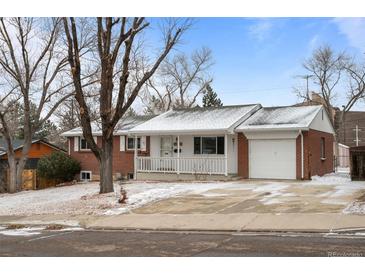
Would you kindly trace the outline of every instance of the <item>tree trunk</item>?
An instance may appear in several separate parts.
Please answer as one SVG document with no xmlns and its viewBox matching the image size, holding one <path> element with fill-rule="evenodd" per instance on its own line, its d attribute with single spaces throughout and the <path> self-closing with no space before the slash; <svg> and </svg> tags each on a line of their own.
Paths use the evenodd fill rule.
<svg viewBox="0 0 365 274">
<path fill-rule="evenodd" d="M 8 158 L 9 169 L 9 173 L 8 184 L 9 182 L 8 188 L 8 192 L 11 193 L 15 193 L 17 190 L 16 177 L 17 179 L 17 169 L 16 162 L 15 158 L 11 157 Z"/>
<path fill-rule="evenodd" d="M 19 159 L 16 170 L 16 189 L 17 191 L 21 191 L 22 190 L 23 176 L 24 166 L 25 168 L 26 159 L 23 158 Z"/>
<path fill-rule="evenodd" d="M 105 193 L 114 192 L 113 181 L 113 137 L 109 138 L 103 138 L 102 149 L 101 157 L 100 162 L 100 193 Z"/>
<path fill-rule="evenodd" d="M 342 141 L 344 145 L 346 141 L 346 120 L 345 122 L 346 116 L 345 118 L 346 112 L 344 111 L 342 111 L 341 116 L 341 122 L 343 129 L 343 137 Z"/>
</svg>

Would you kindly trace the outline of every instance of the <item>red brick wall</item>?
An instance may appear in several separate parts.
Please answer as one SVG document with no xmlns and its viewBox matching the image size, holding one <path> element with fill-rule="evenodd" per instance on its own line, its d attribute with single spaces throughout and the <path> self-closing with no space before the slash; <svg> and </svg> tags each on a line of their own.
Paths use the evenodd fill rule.
<svg viewBox="0 0 365 274">
<path fill-rule="evenodd" d="M 134 173 L 134 151 L 130 150 L 120 151 L 120 136 L 114 136 L 113 151 L 113 174 L 119 173 L 123 176 L 127 176 L 128 173 Z M 96 180 L 95 175 L 100 175 L 99 164 L 94 154 L 90 151 L 74 151 L 74 137 L 68 138 L 70 151 L 70 155 L 76 159 L 81 162 L 81 169 L 87 171 L 92 171 L 92 175 Z M 137 154 L 145 156 L 149 156 L 150 146 L 150 138 L 148 135 L 146 138 L 146 151 L 140 152 Z M 97 145 L 101 148 L 101 137 L 97 137 Z"/>
<path fill-rule="evenodd" d="M 308 157 L 309 167 L 309 172 L 306 179 L 308 179 L 312 176 L 317 175 L 321 176 L 327 173 L 333 172 L 334 169 L 333 164 L 333 146 L 334 138 L 332 134 L 319 131 L 310 129 L 308 133 L 308 142 L 309 150 Z M 325 153 L 326 159 L 321 161 L 321 139 L 323 136 L 325 139 Z"/>
<path fill-rule="evenodd" d="M 246 179 L 249 175 L 249 168 L 248 163 L 249 159 L 248 148 L 248 141 L 244 134 L 242 133 L 238 133 L 238 138 L 237 136 L 238 141 L 237 145 L 238 145 L 237 153 L 238 161 L 238 176 L 239 176 Z"/>
<path fill-rule="evenodd" d="M 304 179 L 309 180 L 312 176 L 317 175 L 321 176 L 325 174 L 333 171 L 333 144 L 334 138 L 332 134 L 311 129 L 308 131 L 303 132 L 304 144 Z M 296 140 L 297 162 L 297 179 L 301 179 L 301 136 L 299 135 Z M 321 161 L 321 139 L 323 136 L 325 139 L 325 149 L 326 159 Z"/>
</svg>

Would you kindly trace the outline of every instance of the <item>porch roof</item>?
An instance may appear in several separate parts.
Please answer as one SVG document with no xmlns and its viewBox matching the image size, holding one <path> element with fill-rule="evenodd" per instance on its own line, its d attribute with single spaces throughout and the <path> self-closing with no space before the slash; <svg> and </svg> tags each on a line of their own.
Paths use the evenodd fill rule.
<svg viewBox="0 0 365 274">
<path fill-rule="evenodd" d="M 153 115 L 141 115 L 137 116 L 129 116 L 121 119 L 118 123 L 115 129 L 114 134 L 117 135 L 121 135 L 126 134 L 130 131 L 129 130 L 138 125 L 142 123 L 147 121 L 152 118 L 156 116 Z M 79 127 L 65 132 L 60 135 L 63 136 L 68 137 L 77 136 L 82 136 L 83 134 L 82 129 L 83 128 Z M 92 122 L 91 126 L 92 128 L 92 132 L 94 136 L 100 136 L 102 135 L 101 124 L 100 122 Z"/>
<path fill-rule="evenodd" d="M 322 107 L 321 105 L 316 105 L 314 106 L 297 106 L 275 107 L 265 107 L 260 109 L 256 113 L 246 120 L 236 128 L 236 131 L 241 132 L 241 131 L 258 130 L 279 130 L 302 129 L 308 129 L 311 123 L 318 113 Z"/>
<path fill-rule="evenodd" d="M 200 133 L 232 132 L 235 127 L 245 119 L 260 108 L 262 106 L 258 104 L 252 104 L 250 105 L 241 105 L 203 108 L 199 107 L 190 109 L 177 109 L 171 110 L 135 127 L 128 132 L 132 134 L 147 134 L 151 135 L 156 134 L 165 134 L 178 133 L 185 134 L 202 132 Z"/>
</svg>

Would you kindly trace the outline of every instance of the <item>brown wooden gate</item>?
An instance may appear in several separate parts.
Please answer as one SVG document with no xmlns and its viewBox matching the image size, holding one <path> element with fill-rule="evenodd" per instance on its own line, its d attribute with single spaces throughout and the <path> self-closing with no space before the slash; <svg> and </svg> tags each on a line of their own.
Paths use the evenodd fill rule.
<svg viewBox="0 0 365 274">
<path fill-rule="evenodd" d="M 37 181 L 36 170 L 24 170 L 22 174 L 22 189 L 27 190 L 34 190 L 36 189 Z"/>
<path fill-rule="evenodd" d="M 350 150 L 350 161 L 351 179 L 354 180 L 365 180 L 365 146 L 361 146 L 357 147 L 351 147 Z"/>
</svg>

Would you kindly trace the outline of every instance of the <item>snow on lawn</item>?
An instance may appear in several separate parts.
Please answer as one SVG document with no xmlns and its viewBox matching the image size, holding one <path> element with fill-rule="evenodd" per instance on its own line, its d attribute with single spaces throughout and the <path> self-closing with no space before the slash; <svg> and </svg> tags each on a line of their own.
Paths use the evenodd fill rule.
<svg viewBox="0 0 365 274">
<path fill-rule="evenodd" d="M 99 206 L 99 203 L 93 204 L 82 198 L 85 195 L 95 195 L 98 191 L 98 183 L 92 183 L 90 184 L 78 184 L 70 186 L 65 186 L 33 191 L 25 191 L 14 194 L 0 194 L 0 215 L 26 215 L 43 214 L 74 214 L 87 213 L 87 211 Z M 105 195 L 102 200 L 107 200 Z"/>
<path fill-rule="evenodd" d="M 106 214 L 110 215 L 128 212 L 132 209 L 137 208 L 149 203 L 165 199 L 185 193 L 196 194 L 201 194 L 212 189 L 223 188 L 231 188 L 239 183 L 141 183 L 137 182 L 135 183 L 122 185 L 127 192 L 128 197 L 127 204 L 121 205 L 117 201 L 119 197 L 120 186 L 115 183 L 115 192 L 107 194 L 98 194 L 99 188 L 99 183 L 82 183 L 70 186 L 58 187 L 35 191 L 25 191 L 14 194 L 0 194 L 0 215 L 22 215 L 26 216 L 39 214 L 43 214 L 96 215 L 101 215 Z"/>
</svg>

